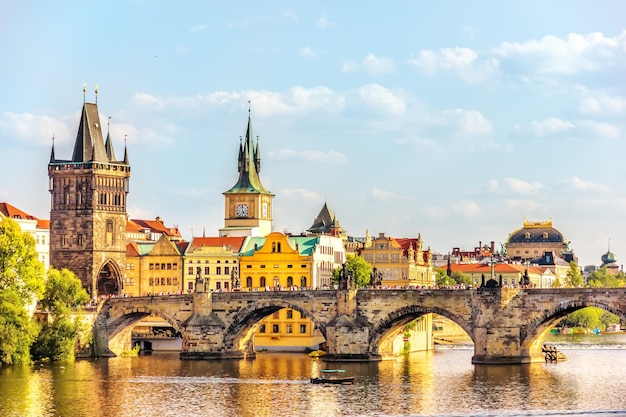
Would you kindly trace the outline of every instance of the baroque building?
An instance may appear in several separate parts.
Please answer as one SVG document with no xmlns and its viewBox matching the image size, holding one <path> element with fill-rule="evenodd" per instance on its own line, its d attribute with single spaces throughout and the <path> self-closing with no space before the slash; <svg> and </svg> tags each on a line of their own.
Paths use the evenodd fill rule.
<svg viewBox="0 0 626 417">
<path fill-rule="evenodd" d="M 240 140 L 238 159 L 238 166 L 239 178 L 233 187 L 223 193 L 225 197 L 225 227 L 221 228 L 219 232 L 220 236 L 265 236 L 272 232 L 272 203 L 274 195 L 265 188 L 260 180 L 261 162 L 260 150 L 257 137 L 256 146 L 254 141 L 251 118 L 249 109 L 247 129 L 245 139 Z"/>
<path fill-rule="evenodd" d="M 84 102 L 73 152 L 72 159 L 56 159 L 53 142 L 50 160 L 48 165 L 49 189 L 51 196 L 50 229 L 50 265 L 58 269 L 66 268 L 75 273 L 92 297 L 121 294 L 124 287 L 126 259 L 126 232 L 127 210 L 126 198 L 129 190 L 130 167 L 126 147 L 122 161 L 116 158 L 110 135 L 104 141 L 97 103 Z"/>
<path fill-rule="evenodd" d="M 577 263 L 577 258 L 569 247 L 569 243 L 561 232 L 553 227 L 552 220 L 531 222 L 524 218 L 523 227 L 512 232 L 508 237 L 506 241 L 506 253 L 511 260 L 516 261 L 522 261 L 538 259 L 545 256 L 546 253 L 553 253 L 559 258 L 567 262 L 573 261 Z"/>
</svg>

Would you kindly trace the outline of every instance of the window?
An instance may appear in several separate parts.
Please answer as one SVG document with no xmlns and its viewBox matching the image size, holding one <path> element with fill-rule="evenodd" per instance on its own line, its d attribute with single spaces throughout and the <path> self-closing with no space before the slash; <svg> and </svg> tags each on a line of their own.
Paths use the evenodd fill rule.
<svg viewBox="0 0 626 417">
<path fill-rule="evenodd" d="M 291 324 L 286 324 L 286 333 L 290 334 L 293 333 L 293 325 Z"/>
<path fill-rule="evenodd" d="M 216 282 L 216 289 L 219 290 L 221 289 L 221 282 L 217 281 L 219 282 Z"/>
<path fill-rule="evenodd" d="M 273 324 L 272 327 L 272 333 L 279 333 L 279 325 L 277 324 Z"/>
<path fill-rule="evenodd" d="M 193 268 L 194 267 L 190 266 L 188 268 L 188 275 L 193 275 Z M 150 269 L 152 269 L 151 267 Z"/>
<path fill-rule="evenodd" d="M 160 270 L 160 264 L 156 263 L 155 266 L 155 270 Z"/>
<path fill-rule="evenodd" d="M 171 287 L 172 283 L 171 277 L 169 277 L 165 280 L 167 280 L 166 282 L 169 287 L 170 285 Z"/>
<path fill-rule="evenodd" d="M 279 311 L 275 312 L 273 314 L 273 319 L 279 319 Z"/>
<path fill-rule="evenodd" d="M 210 273 L 210 268 L 209 266 L 205 266 L 204 269 L 204 273 L 205 275 L 209 275 Z"/>
<path fill-rule="evenodd" d="M 266 279 L 264 276 L 260 278 L 260 287 L 266 287 L 267 283 L 266 285 Z"/>
<path fill-rule="evenodd" d="M 188 291 L 191 291 L 189 292 L 193 291 L 194 287 L 194 285 L 192 281 L 189 281 L 188 284 Z"/>
<path fill-rule="evenodd" d="M 220 275 L 221 273 L 221 267 L 216 267 L 216 274 Z"/>
<path fill-rule="evenodd" d="M 289 264 L 288 266 L 287 264 L 287 268 L 293 268 L 293 265 Z"/>
<path fill-rule="evenodd" d="M 300 334 L 306 334 L 307 332 L 307 325 L 305 324 L 300 324 Z"/>
<path fill-rule="evenodd" d="M 307 278 L 304 276 L 301 277 L 301 282 L 300 284 L 302 288 L 308 287 L 307 286 Z"/>
<path fill-rule="evenodd" d="M 154 265 L 155 264 L 151 263 L 149 265 L 149 270 L 154 270 Z"/>
<path fill-rule="evenodd" d="M 252 287 L 252 277 L 248 276 L 246 279 L 246 287 Z"/>
<path fill-rule="evenodd" d="M 289 287 L 293 286 L 293 277 L 289 276 L 287 279 L 287 286 Z"/>
<path fill-rule="evenodd" d="M 292 319 L 293 317 L 293 310 L 287 310 L 286 315 L 287 319 Z"/>
<path fill-rule="evenodd" d="M 224 267 L 224 274 L 227 275 L 230 273 L 229 267 Z"/>
<path fill-rule="evenodd" d="M 259 333 L 266 333 L 266 325 L 264 324 L 260 324 L 259 331 Z"/>
<path fill-rule="evenodd" d="M 166 268 L 167 270 L 171 270 L 172 269 L 172 265 L 171 263 L 167 263 Z"/>
</svg>

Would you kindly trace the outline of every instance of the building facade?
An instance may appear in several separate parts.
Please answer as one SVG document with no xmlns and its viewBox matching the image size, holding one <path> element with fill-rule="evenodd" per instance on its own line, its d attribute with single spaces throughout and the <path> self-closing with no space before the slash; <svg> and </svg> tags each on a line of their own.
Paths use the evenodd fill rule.
<svg viewBox="0 0 626 417">
<path fill-rule="evenodd" d="M 380 286 L 400 287 L 415 286 L 426 287 L 435 285 L 430 249 L 424 251 L 421 235 L 416 238 L 394 238 L 388 237 L 382 232 L 375 239 L 367 235 L 359 256 L 372 265 L 373 276 L 378 278 Z"/>
<path fill-rule="evenodd" d="M 50 265 L 58 269 L 66 268 L 75 273 L 93 298 L 102 295 L 116 295 L 124 292 L 126 256 L 126 229 L 127 211 L 126 198 L 129 191 L 130 166 L 126 149 L 122 161 L 116 158 L 109 134 L 104 142 L 97 104 L 84 102 L 72 157 L 68 160 L 56 159 L 53 143 L 48 170 L 51 197 L 50 226 Z"/>
<path fill-rule="evenodd" d="M 506 241 L 506 254 L 511 260 L 518 261 L 523 261 L 535 259 L 542 257 L 547 252 L 553 252 L 560 258 L 568 262 L 573 261 L 577 263 L 577 259 L 569 246 L 569 243 L 561 232 L 553 227 L 552 220 L 532 222 L 524 219 L 523 227 L 512 232 L 508 237 Z"/>
<path fill-rule="evenodd" d="M 235 288 L 239 278 L 239 254 L 246 237 L 224 237 L 194 237 L 187 247 L 184 256 L 185 265 L 183 291 L 190 293 L 195 289 L 196 282 L 203 280 L 209 290 L 220 291 L 229 291 Z"/>
</svg>

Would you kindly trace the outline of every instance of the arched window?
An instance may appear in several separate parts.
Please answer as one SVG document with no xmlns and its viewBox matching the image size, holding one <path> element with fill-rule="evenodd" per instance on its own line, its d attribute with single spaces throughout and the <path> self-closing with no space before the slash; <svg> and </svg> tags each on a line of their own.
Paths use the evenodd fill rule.
<svg viewBox="0 0 626 417">
<path fill-rule="evenodd" d="M 110 219 L 106 221 L 105 232 L 105 239 L 106 245 L 110 246 L 113 245 L 114 241 L 114 237 L 113 230 L 114 229 L 113 224 L 113 220 Z"/>
<path fill-rule="evenodd" d="M 260 279 L 260 287 L 266 287 L 266 279 L 263 275 Z"/>
<path fill-rule="evenodd" d="M 279 252 L 280 254 L 281 250 L 281 244 L 279 241 L 277 244 L 277 252 Z"/>
<path fill-rule="evenodd" d="M 289 287 L 293 286 L 293 277 L 289 276 L 287 279 L 287 286 Z"/>
<path fill-rule="evenodd" d="M 248 287 L 248 288 L 252 287 L 252 277 L 248 276 L 246 279 L 246 287 Z"/>
<path fill-rule="evenodd" d="M 301 281 L 300 285 L 302 289 L 303 288 L 307 287 L 307 278 L 304 276 L 301 277 Z"/>
<path fill-rule="evenodd" d="M 280 286 L 280 280 L 278 276 L 275 276 L 274 279 L 274 287 L 277 288 Z"/>
</svg>

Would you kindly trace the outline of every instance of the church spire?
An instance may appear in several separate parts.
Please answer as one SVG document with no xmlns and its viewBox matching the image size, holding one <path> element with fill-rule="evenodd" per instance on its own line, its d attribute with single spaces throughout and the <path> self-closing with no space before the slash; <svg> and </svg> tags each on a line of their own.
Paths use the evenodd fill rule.
<svg viewBox="0 0 626 417">
<path fill-rule="evenodd" d="M 55 158 L 54 141 L 55 137 L 53 133 L 52 138 L 52 146 L 51 150 L 50 163 L 55 162 L 56 159 Z"/>
<path fill-rule="evenodd" d="M 109 161 L 112 162 L 116 161 L 116 159 L 110 135 L 110 121 L 111 117 L 108 117 L 107 128 L 107 136 L 105 144 L 105 148 L 107 156 Z"/>
<path fill-rule="evenodd" d="M 245 138 L 240 137 L 240 141 L 238 157 L 238 166 L 239 178 L 236 184 L 229 190 L 225 193 L 239 193 L 246 192 L 267 194 L 271 194 L 262 184 L 259 176 L 260 168 L 260 163 L 258 139 L 255 147 L 252 125 L 250 105 L 249 104 L 248 115 L 248 120 Z"/>
</svg>

